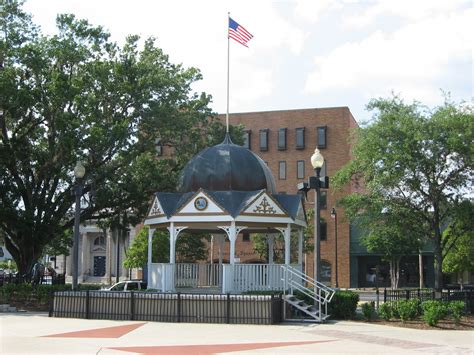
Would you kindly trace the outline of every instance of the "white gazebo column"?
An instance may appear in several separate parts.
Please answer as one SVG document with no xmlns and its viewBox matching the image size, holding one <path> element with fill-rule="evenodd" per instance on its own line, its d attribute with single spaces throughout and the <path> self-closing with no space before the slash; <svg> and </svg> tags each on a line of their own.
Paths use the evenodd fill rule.
<svg viewBox="0 0 474 355">
<path fill-rule="evenodd" d="M 148 255 L 147 260 L 148 258 L 147 267 L 147 282 L 150 288 L 153 288 L 151 281 L 152 265 L 151 267 L 152 261 L 152 253 L 153 235 L 156 229 L 151 228 L 149 229 L 148 238 Z"/>
<path fill-rule="evenodd" d="M 172 221 L 169 228 L 168 226 L 168 229 L 170 237 L 170 255 L 169 253 L 170 264 L 175 264 L 176 260 L 176 241 L 180 232 L 188 227 L 176 227 Z"/>
<path fill-rule="evenodd" d="M 217 227 L 225 231 L 228 236 L 230 243 L 230 264 L 234 264 L 235 262 L 235 245 L 237 237 L 237 236 L 242 230 L 247 228 L 246 226 L 242 226 L 236 227 L 235 222 L 236 221 L 232 221 L 230 226 L 221 226 Z"/>
<path fill-rule="evenodd" d="M 285 228 L 277 228 L 283 235 L 284 236 L 285 248 L 285 265 L 290 265 L 290 255 L 291 249 L 290 251 L 291 233 L 291 224 L 287 224 L 287 227 Z"/>
<path fill-rule="evenodd" d="M 303 232 L 304 232 L 302 228 L 299 228 L 298 231 L 298 264 L 301 268 L 303 261 Z"/>
<path fill-rule="evenodd" d="M 269 264 L 273 264 L 274 262 L 274 235 L 272 234 L 268 235 L 267 234 L 268 248 L 268 260 Z"/>
</svg>

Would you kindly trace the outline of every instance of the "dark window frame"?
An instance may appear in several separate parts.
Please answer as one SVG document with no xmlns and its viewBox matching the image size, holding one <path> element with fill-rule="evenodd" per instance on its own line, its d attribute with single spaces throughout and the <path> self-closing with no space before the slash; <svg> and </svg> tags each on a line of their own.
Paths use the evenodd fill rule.
<svg viewBox="0 0 474 355">
<path fill-rule="evenodd" d="M 297 160 L 296 165 L 296 171 L 297 179 L 304 179 L 305 177 L 305 161 L 303 160 Z M 302 164 L 302 174 L 300 174 L 300 169 L 299 169 L 301 162 Z"/>
<path fill-rule="evenodd" d="M 260 151 L 268 151 L 269 143 L 268 145 L 269 137 L 269 129 L 260 129 L 259 134 L 259 141 Z M 262 142 L 262 134 L 265 140 L 265 141 L 265 145 L 263 145 L 264 142 Z"/>
<path fill-rule="evenodd" d="M 279 161 L 278 166 L 278 174 L 279 180 L 286 180 L 287 176 L 287 166 L 286 161 Z M 284 174 L 282 174 L 282 166 L 284 166 Z M 284 177 L 281 176 L 284 175 Z"/>
<path fill-rule="evenodd" d="M 250 129 L 248 130 L 244 130 L 244 140 L 243 147 L 248 149 L 251 150 L 251 131 Z"/>
<path fill-rule="evenodd" d="M 327 126 L 320 126 L 318 127 L 317 128 L 317 147 L 320 149 L 325 149 L 327 146 Z M 322 133 L 322 137 L 321 135 Z"/>
<path fill-rule="evenodd" d="M 295 128 L 295 143 L 296 149 L 298 149 L 300 150 L 305 148 L 305 127 Z M 299 141 L 299 134 L 301 137 L 301 141 Z"/>
<path fill-rule="evenodd" d="M 281 128 L 278 130 L 277 145 L 277 149 L 281 151 L 282 150 L 286 150 L 287 148 L 287 128 Z"/>
</svg>

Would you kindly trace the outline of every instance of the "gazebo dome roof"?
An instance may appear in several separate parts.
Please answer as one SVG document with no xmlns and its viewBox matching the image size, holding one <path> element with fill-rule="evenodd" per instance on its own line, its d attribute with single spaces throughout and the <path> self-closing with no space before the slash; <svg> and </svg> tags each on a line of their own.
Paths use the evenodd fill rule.
<svg viewBox="0 0 474 355">
<path fill-rule="evenodd" d="M 205 149 L 199 153 L 188 162 L 181 173 L 178 184 L 178 191 L 183 193 L 186 192 L 198 191 L 200 188 L 212 191 L 254 191 L 264 189 L 273 194 L 275 193 L 275 182 L 272 173 L 264 161 L 253 152 L 241 146 L 232 143 L 227 133 L 224 141 L 217 145 Z"/>
</svg>

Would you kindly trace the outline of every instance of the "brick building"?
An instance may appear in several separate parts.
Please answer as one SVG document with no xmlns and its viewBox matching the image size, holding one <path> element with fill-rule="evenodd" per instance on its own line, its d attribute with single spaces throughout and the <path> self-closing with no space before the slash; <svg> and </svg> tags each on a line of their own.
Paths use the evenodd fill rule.
<svg viewBox="0 0 474 355">
<path fill-rule="evenodd" d="M 349 138 L 351 130 L 358 126 L 348 107 L 337 107 L 260 112 L 238 113 L 230 114 L 229 122 L 233 125 L 242 124 L 245 128 L 245 146 L 261 157 L 268 164 L 275 178 L 277 193 L 297 194 L 297 184 L 306 180 L 314 173 L 309 159 L 317 146 L 326 160 L 321 173 L 330 177 L 350 160 L 350 147 Z M 322 190 L 321 217 L 323 221 L 321 231 L 321 267 L 322 281 L 335 285 L 334 265 L 335 261 L 335 224 L 329 213 L 339 198 L 351 192 L 348 186 L 341 191 L 335 192 L 331 187 L 326 191 Z M 350 227 L 348 221 L 344 218 L 342 209 L 338 209 L 338 279 L 340 287 L 350 287 Z M 257 262 L 260 257 L 253 252 L 253 246 L 248 235 L 241 234 L 237 244 L 237 255 L 242 263 Z M 313 275 L 313 253 L 307 253 L 305 260 L 305 270 L 308 275 Z M 314 191 L 310 191 L 307 197 L 306 210 L 314 208 Z"/>
</svg>

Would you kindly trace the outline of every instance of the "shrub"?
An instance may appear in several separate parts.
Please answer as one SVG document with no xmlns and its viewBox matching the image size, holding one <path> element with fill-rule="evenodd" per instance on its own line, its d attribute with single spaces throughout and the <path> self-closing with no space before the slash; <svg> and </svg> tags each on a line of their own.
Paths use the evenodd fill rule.
<svg viewBox="0 0 474 355">
<path fill-rule="evenodd" d="M 446 317 L 447 313 L 447 306 L 443 303 L 439 301 L 427 301 L 422 303 L 423 311 L 423 318 L 426 323 L 431 326 L 436 326 L 439 321 L 440 320 Z"/>
<path fill-rule="evenodd" d="M 362 309 L 362 313 L 365 318 L 366 319 L 370 321 L 375 318 L 376 314 L 375 307 L 375 302 L 373 301 L 371 302 L 363 303 L 361 307 Z"/>
<path fill-rule="evenodd" d="M 390 303 L 388 302 L 380 305 L 379 309 L 378 314 L 381 318 L 387 321 L 391 319 L 389 318 L 392 318 L 392 307 Z"/>
<path fill-rule="evenodd" d="M 465 307 L 465 305 L 464 301 L 452 301 L 448 303 L 448 309 L 454 320 L 455 324 L 459 324 L 461 317 Z"/>
<path fill-rule="evenodd" d="M 332 318 L 337 319 L 350 319 L 355 317 L 357 306 L 359 300 L 359 296 L 357 293 L 350 291 L 337 291 L 328 306 L 328 312 Z"/>
<path fill-rule="evenodd" d="M 398 302 L 397 303 L 397 307 L 400 318 L 403 322 L 414 319 L 421 315 L 420 301 L 417 299 L 410 299 L 408 300 L 402 300 Z"/>
</svg>

